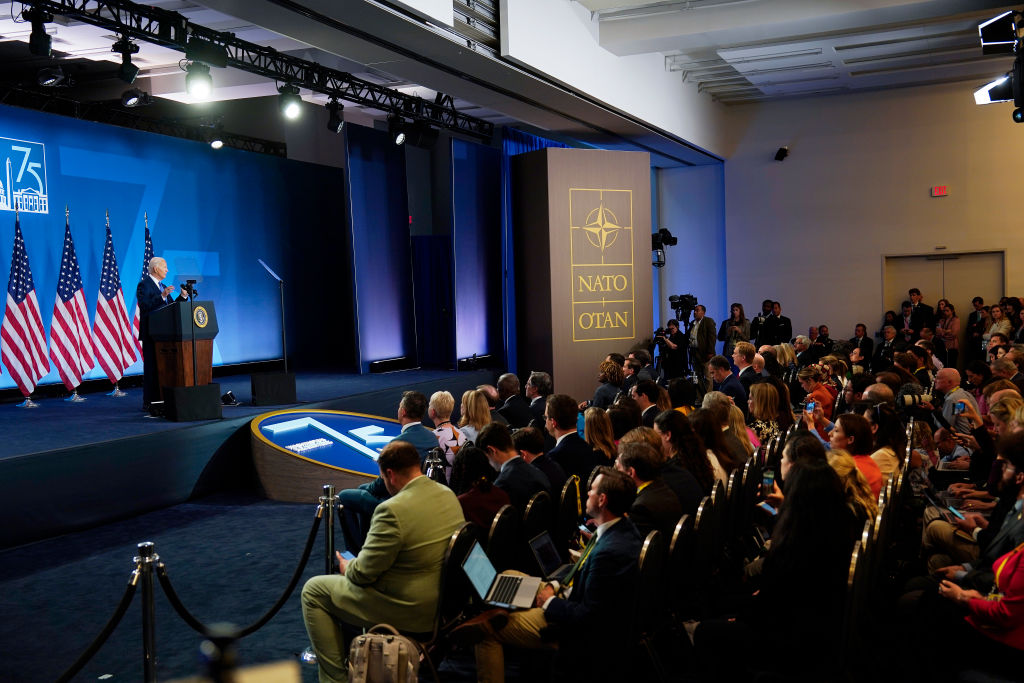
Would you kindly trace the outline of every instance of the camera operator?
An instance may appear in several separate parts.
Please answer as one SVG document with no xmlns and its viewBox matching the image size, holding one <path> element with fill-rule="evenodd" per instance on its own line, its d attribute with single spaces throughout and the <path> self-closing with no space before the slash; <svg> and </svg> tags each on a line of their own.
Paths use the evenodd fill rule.
<svg viewBox="0 0 1024 683">
<path fill-rule="evenodd" d="M 707 363 L 715 355 L 716 333 L 715 321 L 706 316 L 706 308 L 698 303 L 693 310 L 694 322 L 690 330 L 689 344 L 694 371 L 697 379 L 700 399 L 709 389 L 707 371 Z"/>
<path fill-rule="evenodd" d="M 666 379 L 671 379 L 684 375 L 686 368 L 686 360 L 685 355 L 687 346 L 685 335 L 680 331 L 678 320 L 670 319 L 666 324 L 666 328 L 660 336 L 655 336 L 655 341 L 659 346 L 662 358 L 662 367 Z"/>
</svg>

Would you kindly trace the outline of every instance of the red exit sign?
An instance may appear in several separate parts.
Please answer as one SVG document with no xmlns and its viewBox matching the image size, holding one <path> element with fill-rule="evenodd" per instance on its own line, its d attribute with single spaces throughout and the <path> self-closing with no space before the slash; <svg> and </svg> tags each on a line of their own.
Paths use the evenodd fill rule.
<svg viewBox="0 0 1024 683">
<path fill-rule="evenodd" d="M 930 187 L 930 192 L 932 197 L 943 197 L 948 195 L 948 186 L 944 185 Z"/>
</svg>

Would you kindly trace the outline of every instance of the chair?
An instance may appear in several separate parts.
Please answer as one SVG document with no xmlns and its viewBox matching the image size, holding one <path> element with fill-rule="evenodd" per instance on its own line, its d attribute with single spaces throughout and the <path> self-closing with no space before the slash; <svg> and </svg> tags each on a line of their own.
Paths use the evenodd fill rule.
<svg viewBox="0 0 1024 683">
<path fill-rule="evenodd" d="M 539 491 L 528 502 L 523 515 L 523 527 L 525 538 L 530 539 L 550 528 L 552 519 L 551 502 L 551 496 L 545 491 Z"/>
<path fill-rule="evenodd" d="M 575 534 L 582 512 L 580 504 L 579 479 L 577 475 L 571 475 L 563 486 L 555 516 L 553 539 L 562 555 L 564 561 L 569 561 L 569 545 Z"/>
<path fill-rule="evenodd" d="M 665 669 L 655 649 L 653 639 L 655 634 L 667 615 L 664 602 L 664 579 L 667 555 L 665 542 L 660 531 L 654 530 L 649 533 L 644 541 L 638 561 L 638 583 L 635 602 L 635 624 L 640 643 L 648 659 L 657 680 L 664 681 L 668 679 Z"/>
<path fill-rule="evenodd" d="M 715 543 L 715 549 L 716 557 L 720 557 L 726 541 L 726 527 L 727 505 L 726 487 L 721 481 L 717 481 L 712 490 L 711 499 L 713 506 L 713 536 Z"/>
<path fill-rule="evenodd" d="M 520 515 L 516 508 L 510 504 L 504 506 L 496 513 L 488 533 L 486 548 L 487 554 L 498 573 L 518 566 L 524 552 L 524 538 L 522 532 L 522 523 Z"/>
<path fill-rule="evenodd" d="M 684 514 L 676 524 L 669 544 L 667 565 L 665 575 L 666 594 L 668 597 L 670 610 L 676 621 L 687 615 L 687 598 L 692 564 L 693 544 L 693 517 Z"/>
<path fill-rule="evenodd" d="M 862 545 L 862 540 L 857 540 L 853 546 L 848 573 L 846 597 L 842 629 L 842 641 L 840 671 L 846 672 L 848 680 L 857 680 L 853 667 L 861 659 L 863 651 L 859 636 L 863 618 L 864 598 L 870 580 L 869 561 L 870 552 Z"/>
</svg>

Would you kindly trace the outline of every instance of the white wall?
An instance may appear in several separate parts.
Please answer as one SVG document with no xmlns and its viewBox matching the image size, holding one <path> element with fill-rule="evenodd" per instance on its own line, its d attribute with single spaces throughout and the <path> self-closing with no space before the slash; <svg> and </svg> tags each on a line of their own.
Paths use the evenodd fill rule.
<svg viewBox="0 0 1024 683">
<path fill-rule="evenodd" d="M 728 309 L 726 282 L 727 263 L 725 236 L 725 202 L 723 179 L 723 168 L 720 164 L 687 168 L 661 169 L 657 171 L 657 199 L 659 222 L 654 228 L 667 228 L 679 241 L 678 245 L 666 248 L 666 266 L 658 271 L 657 276 L 661 297 L 655 304 L 656 317 L 662 324 L 674 314 L 667 301 L 670 295 L 694 294 L 718 324 Z"/>
<path fill-rule="evenodd" d="M 501 35 L 503 56 L 542 73 L 572 89 L 580 91 L 680 137 L 697 146 L 721 156 L 729 151 L 729 141 L 718 121 L 726 109 L 698 92 L 695 85 L 684 83 L 680 74 L 666 71 L 663 56 L 656 53 L 620 57 L 598 45 L 596 22 L 591 20 L 589 11 L 581 5 L 564 0 L 501 0 Z"/>
<path fill-rule="evenodd" d="M 975 106 L 970 84 L 953 84 L 833 97 L 795 100 L 742 107 L 748 125 L 735 131 L 738 147 L 725 164 L 727 271 L 728 297 L 742 301 L 749 313 L 764 298 L 780 299 L 797 332 L 811 324 L 829 323 L 834 338 L 849 337 L 856 322 L 878 325 L 881 314 L 884 255 L 941 253 L 940 245 L 948 252 L 1006 249 L 1007 293 L 1024 294 L 1024 276 L 1020 271 L 1024 249 L 1019 203 L 1024 151 L 1024 126 L 1012 123 L 1010 105 Z M 772 160 L 777 147 L 789 145 L 791 155 L 783 163 Z M 930 198 L 930 186 L 949 185 L 949 197 Z"/>
</svg>

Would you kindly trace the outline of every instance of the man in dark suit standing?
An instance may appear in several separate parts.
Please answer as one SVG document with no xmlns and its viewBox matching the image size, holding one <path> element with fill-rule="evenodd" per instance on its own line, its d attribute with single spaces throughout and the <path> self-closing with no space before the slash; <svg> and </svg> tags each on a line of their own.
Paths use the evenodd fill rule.
<svg viewBox="0 0 1024 683">
<path fill-rule="evenodd" d="M 675 527 L 682 515 L 682 507 L 676 495 L 658 476 L 659 463 L 657 454 L 649 444 L 641 442 L 634 442 L 621 445 L 615 467 L 633 480 L 637 488 L 637 496 L 629 511 L 629 518 L 636 525 L 639 532 L 644 538 L 651 530 L 659 530 L 665 539 L 670 540 Z"/>
<path fill-rule="evenodd" d="M 503 610 L 491 610 L 462 624 L 453 635 L 457 643 L 476 644 L 476 659 L 479 681 L 503 680 L 504 664 L 504 642 L 526 649 L 550 649 L 552 644 L 540 636 L 552 626 L 557 628 L 559 657 L 573 672 L 572 680 L 609 680 L 609 658 L 594 654 L 619 651 L 629 634 L 638 574 L 638 560 L 643 540 L 633 523 L 624 516 L 634 502 L 636 486 L 628 476 L 609 467 L 602 467 L 592 483 L 586 501 L 586 511 L 598 525 L 595 534 L 577 562 L 558 588 L 546 583 L 538 592 L 533 609 L 510 612 Z"/>
<path fill-rule="evenodd" d="M 547 430 L 557 442 L 548 454 L 550 458 L 561 466 L 568 475 L 576 474 L 584 485 L 592 470 L 597 465 L 611 463 L 603 463 L 604 458 L 600 457 L 594 450 L 577 432 L 578 403 L 571 397 L 563 394 L 555 394 L 547 398 L 545 417 L 547 421 Z"/>
<path fill-rule="evenodd" d="M 738 378 L 743 386 L 748 395 L 752 384 L 760 377 L 760 374 L 753 369 L 752 365 L 756 351 L 753 345 L 748 342 L 739 342 L 734 347 L 732 356 L 733 364 L 738 368 L 739 372 Z"/>
<path fill-rule="evenodd" d="M 141 278 L 137 286 L 136 297 L 140 311 L 140 340 L 143 346 L 144 379 L 143 390 L 143 409 L 148 410 L 152 401 L 160 400 L 160 389 L 155 356 L 155 344 L 149 332 L 149 317 L 152 312 L 171 303 L 171 295 L 175 289 L 172 285 L 164 286 L 161 282 L 168 272 L 166 261 L 160 257 L 151 257 L 147 269 L 148 275 Z"/>
<path fill-rule="evenodd" d="M 550 493 L 551 484 L 546 475 L 539 469 L 531 465 L 518 454 L 514 446 L 511 431 L 504 425 L 492 422 L 484 427 L 478 435 L 477 446 L 485 452 L 490 463 L 499 473 L 494 482 L 494 486 L 503 490 L 508 494 L 511 502 L 520 512 L 524 512 L 529 501 L 535 494 L 541 491 Z"/>
<path fill-rule="evenodd" d="M 707 363 L 715 353 L 715 346 L 717 338 L 716 328 L 714 320 L 707 316 L 705 306 L 697 304 L 694 308 L 694 322 L 691 328 L 688 341 L 691 351 L 691 358 L 698 385 L 698 400 L 708 391 L 707 370 Z"/>
<path fill-rule="evenodd" d="M 729 360 L 720 355 L 715 355 L 709 363 L 714 381 L 714 389 L 732 398 L 734 404 L 746 414 L 747 400 L 747 393 L 739 379 L 732 372 Z"/>
<path fill-rule="evenodd" d="M 774 335 L 773 345 L 785 343 L 789 343 L 792 338 L 792 325 L 791 320 L 787 317 L 782 315 L 781 303 L 778 301 L 773 301 L 773 314 L 776 319 L 773 329 Z"/>
<path fill-rule="evenodd" d="M 985 357 L 982 351 L 982 336 L 986 331 L 986 314 L 983 297 L 976 296 L 972 300 L 973 311 L 968 315 L 966 333 L 966 346 L 963 358 L 967 361 Z"/>
<path fill-rule="evenodd" d="M 759 348 L 764 345 L 774 345 L 774 334 L 772 329 L 776 321 L 773 314 L 773 301 L 770 299 L 763 300 L 761 313 L 752 320 L 750 330 L 752 339 L 756 347 Z"/>
<path fill-rule="evenodd" d="M 497 386 L 499 405 L 497 412 L 503 416 L 512 428 L 522 428 L 529 424 L 531 417 L 530 405 L 520 394 L 520 383 L 518 377 L 512 373 L 505 373 L 498 378 Z"/>
<path fill-rule="evenodd" d="M 855 336 L 848 341 L 854 348 L 859 349 L 862 359 L 858 364 L 867 369 L 873 354 L 874 346 L 873 340 L 866 335 L 866 326 L 862 323 L 858 323 L 855 327 Z"/>
<path fill-rule="evenodd" d="M 917 338 L 920 338 L 921 329 L 926 327 L 930 328 L 934 328 L 935 320 L 934 312 L 932 307 L 926 304 L 922 303 L 922 295 L 919 289 L 915 287 L 910 289 L 908 293 L 911 303 L 911 326 Z"/>
<path fill-rule="evenodd" d="M 645 380 L 637 383 L 633 388 L 631 392 L 631 396 L 637 403 L 641 410 L 642 426 L 652 428 L 659 411 L 656 404 L 660 393 L 660 387 L 655 383 L 649 380 Z"/>
</svg>

